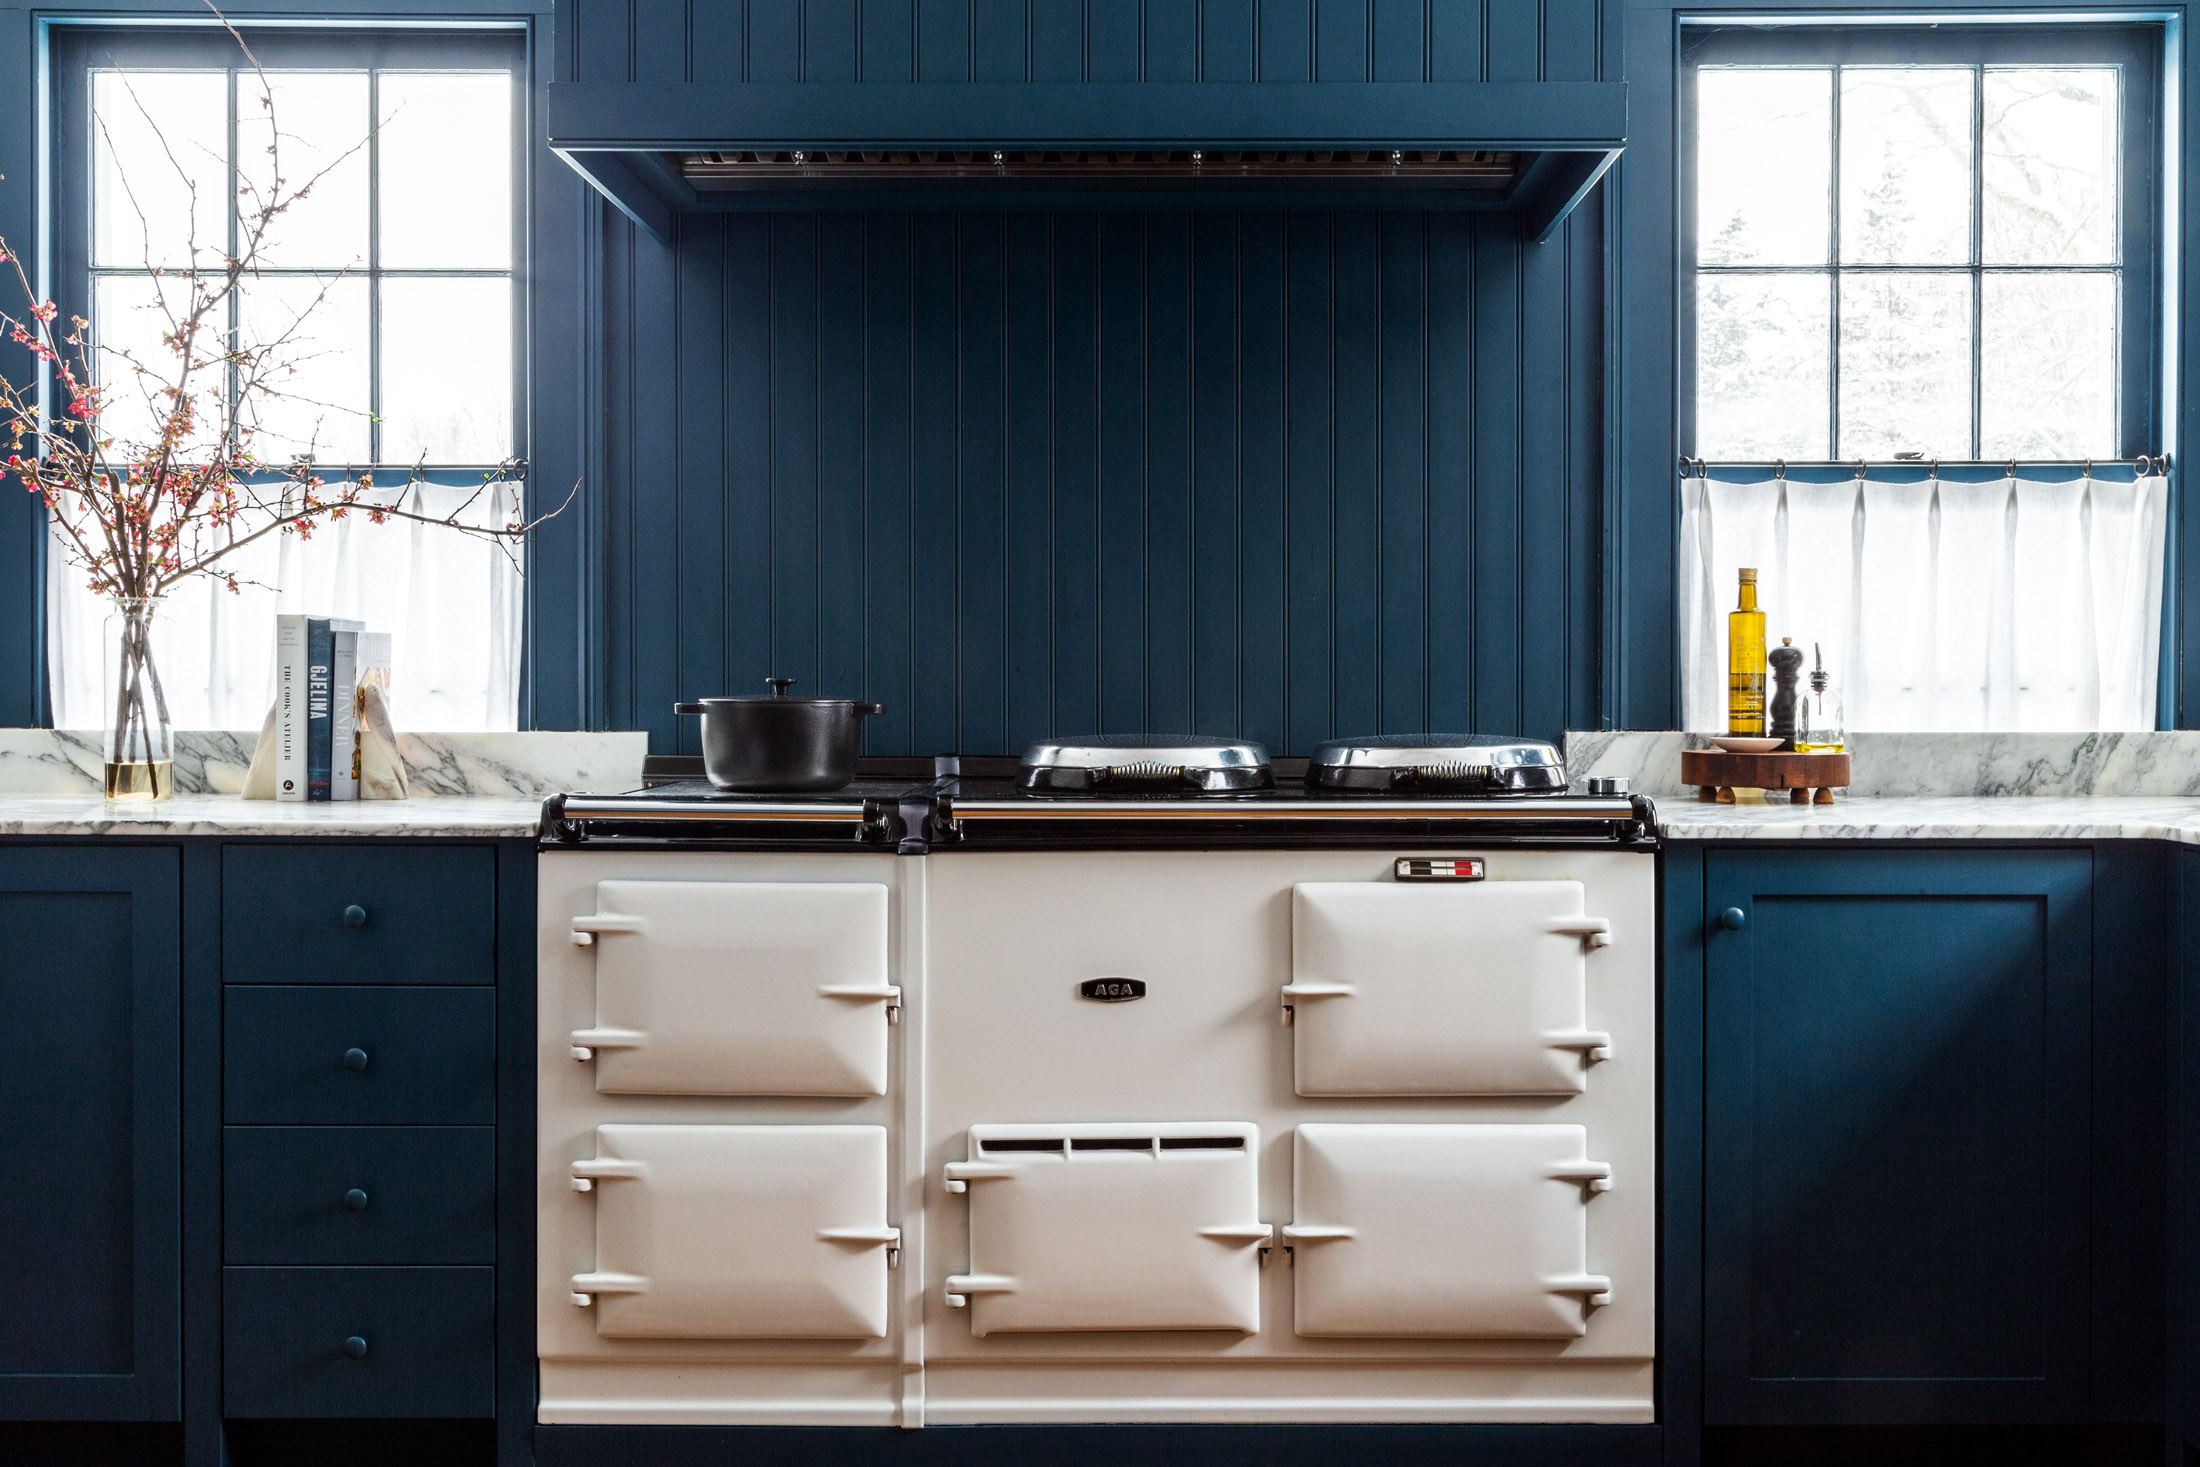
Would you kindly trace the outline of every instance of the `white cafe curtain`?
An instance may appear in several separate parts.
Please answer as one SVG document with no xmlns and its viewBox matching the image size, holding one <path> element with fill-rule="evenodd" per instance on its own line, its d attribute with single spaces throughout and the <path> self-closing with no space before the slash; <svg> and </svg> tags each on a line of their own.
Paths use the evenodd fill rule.
<svg viewBox="0 0 2200 1467">
<path fill-rule="evenodd" d="M 444 527 L 391 519 L 378 527 L 358 513 L 318 526 L 309 539 L 274 535 L 234 553 L 225 564 L 250 583 L 234 594 L 204 575 L 175 589 L 164 608 L 172 623 L 172 648 L 161 668 L 174 728 L 258 731 L 273 699 L 275 617 L 279 611 L 353 618 L 392 636 L 392 712 L 399 732 L 509 731 L 517 726 L 522 628 L 521 574 L 504 546 Z M 109 602 L 88 590 L 57 541 L 49 547 L 47 586 L 49 685 L 56 728 L 102 728 L 100 644 Z M 522 490 L 518 483 L 483 488 L 478 480 L 467 484 L 414 484 L 377 496 L 432 517 L 449 514 L 478 494 L 463 516 L 468 523 L 503 524 L 517 514 Z"/>
<path fill-rule="evenodd" d="M 1737 568 L 1758 567 L 1769 648 L 1789 637 L 1804 653 L 1804 689 L 1819 646 L 1853 729 L 1917 731 L 2151 730 L 2155 725 L 2167 505 L 2166 480 L 2066 477 L 2052 483 L 2004 476 L 1984 483 L 1857 481 L 1852 474 L 1836 482 L 1682 480 L 1681 621 L 1684 724 L 1691 732 L 1725 731 L 1727 615 L 1737 605 Z"/>
</svg>

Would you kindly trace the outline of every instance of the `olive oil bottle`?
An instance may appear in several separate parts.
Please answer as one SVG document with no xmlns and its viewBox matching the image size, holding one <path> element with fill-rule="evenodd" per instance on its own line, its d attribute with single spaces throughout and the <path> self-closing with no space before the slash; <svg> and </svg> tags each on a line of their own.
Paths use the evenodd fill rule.
<svg viewBox="0 0 2200 1467">
<path fill-rule="evenodd" d="M 1743 736 L 1763 736 L 1766 731 L 1767 658 L 1765 613 L 1758 609 L 1756 568 L 1742 568 L 1739 572 L 1739 607 L 1729 615 L 1729 649 L 1728 734 Z"/>
</svg>

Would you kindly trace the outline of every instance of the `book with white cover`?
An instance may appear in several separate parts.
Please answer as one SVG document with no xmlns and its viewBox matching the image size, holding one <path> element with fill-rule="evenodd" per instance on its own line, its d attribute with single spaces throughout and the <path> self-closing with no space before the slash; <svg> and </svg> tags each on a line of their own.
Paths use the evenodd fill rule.
<svg viewBox="0 0 2200 1467">
<path fill-rule="evenodd" d="M 307 616 L 300 614 L 277 615 L 275 712 L 276 762 L 276 797 L 278 801 L 305 801 L 307 797 L 306 687 L 307 683 Z"/>
<path fill-rule="evenodd" d="M 331 734 L 330 801 L 350 801 L 358 799 L 356 735 L 357 727 L 358 651 L 363 632 L 354 628 L 358 624 L 331 622 Z"/>
</svg>

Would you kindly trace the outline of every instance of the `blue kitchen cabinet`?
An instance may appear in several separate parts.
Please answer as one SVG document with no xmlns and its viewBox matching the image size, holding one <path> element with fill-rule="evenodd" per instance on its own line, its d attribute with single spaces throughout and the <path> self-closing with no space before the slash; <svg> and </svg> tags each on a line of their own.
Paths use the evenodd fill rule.
<svg viewBox="0 0 2200 1467">
<path fill-rule="evenodd" d="M 11 1271 L 0 1308 L 0 1421 L 173 1421 L 181 1414 L 180 955 L 179 852 L 172 847 L 16 846 L 0 847 L 0 1011 L 8 1014 L 9 1040 L 0 1062 L 0 1150 L 8 1182 L 0 1191 L 0 1253 Z"/>
<path fill-rule="evenodd" d="M 1725 850 L 1702 856 L 1703 1092 L 1703 1405 L 1706 1424 L 1903 1424 L 2080 1421 L 2088 1419 L 2094 1229 L 2091 1205 L 2094 855 L 2084 850 Z"/>
</svg>

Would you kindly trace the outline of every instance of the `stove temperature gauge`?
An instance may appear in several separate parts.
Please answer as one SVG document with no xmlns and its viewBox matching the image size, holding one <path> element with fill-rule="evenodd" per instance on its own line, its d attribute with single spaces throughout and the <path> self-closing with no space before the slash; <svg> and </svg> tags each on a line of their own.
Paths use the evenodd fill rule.
<svg viewBox="0 0 2200 1467">
<path fill-rule="evenodd" d="M 1395 861 L 1394 876 L 1399 881 L 1480 881 L 1486 876 L 1482 858 L 1448 857 L 1400 857 Z"/>
</svg>

